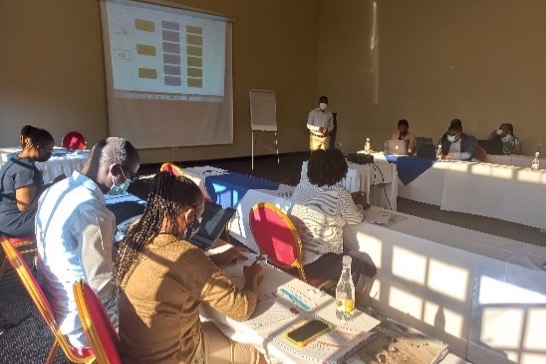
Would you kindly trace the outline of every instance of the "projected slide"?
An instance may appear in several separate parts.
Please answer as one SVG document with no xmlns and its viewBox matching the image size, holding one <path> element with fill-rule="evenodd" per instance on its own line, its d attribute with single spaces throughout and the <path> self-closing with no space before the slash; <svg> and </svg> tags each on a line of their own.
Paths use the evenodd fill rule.
<svg viewBox="0 0 546 364">
<path fill-rule="evenodd" d="M 212 16 L 196 16 L 195 13 L 179 9 L 169 9 L 168 13 L 158 6 L 143 3 L 137 4 L 121 0 L 107 2 L 108 26 L 113 84 L 116 97 L 133 98 L 187 100 L 196 101 L 222 101 L 224 94 L 225 64 L 225 21 Z"/>
</svg>

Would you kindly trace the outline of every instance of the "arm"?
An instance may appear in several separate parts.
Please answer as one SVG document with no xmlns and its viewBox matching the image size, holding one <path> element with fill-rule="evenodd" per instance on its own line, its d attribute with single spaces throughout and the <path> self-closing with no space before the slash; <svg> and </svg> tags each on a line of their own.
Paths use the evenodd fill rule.
<svg viewBox="0 0 546 364">
<path fill-rule="evenodd" d="M 414 153 L 415 152 L 416 138 L 415 134 L 414 134 L 410 132 L 409 137 L 409 149 L 410 153 Z"/>
<path fill-rule="evenodd" d="M 327 130 L 328 128 L 328 133 L 330 133 L 334 128 L 333 115 L 330 111 L 329 113 L 328 124 Z"/>
<path fill-rule="evenodd" d="M 310 131 L 311 132 L 318 133 L 320 129 L 320 127 L 314 125 L 314 110 L 312 110 L 309 114 L 307 123 L 307 127 Z"/>
<path fill-rule="evenodd" d="M 15 194 L 17 206 L 20 212 L 24 212 L 36 209 L 38 203 L 39 197 L 37 193 L 38 191 L 37 186 L 33 184 L 25 186 L 16 189 Z"/>
<path fill-rule="evenodd" d="M 350 225 L 354 225 L 362 222 L 364 216 L 363 207 L 360 205 L 356 205 L 349 191 L 345 188 L 339 192 L 339 206 L 342 218 Z"/>
<path fill-rule="evenodd" d="M 79 249 L 81 253 L 80 258 L 83 270 L 90 285 L 101 299 L 101 290 L 109 291 L 107 287 L 113 284 L 114 263 L 113 254 L 113 240 L 115 221 L 113 214 L 106 210 L 106 208 L 94 204 L 83 209 L 76 221 L 79 223 L 73 224 L 72 229 L 73 233 L 76 238 Z"/>
<path fill-rule="evenodd" d="M 257 264 L 250 267 L 244 267 L 243 270 L 246 280 L 245 286 L 241 290 L 236 287 L 222 270 L 218 269 L 216 266 L 212 267 L 212 272 L 211 276 L 203 287 L 201 293 L 201 300 L 216 310 L 237 321 L 243 321 L 248 319 L 253 313 L 257 304 L 258 288 L 258 284 L 263 274 L 263 268 Z M 209 271 L 210 266 L 202 270 Z M 211 265 L 213 264 L 210 260 L 206 264 Z M 262 272 L 260 276 L 259 270 Z"/>
<path fill-rule="evenodd" d="M 475 138 L 471 136 L 467 135 L 465 135 L 465 136 L 461 141 L 461 153 L 459 154 L 460 160 L 464 160 L 466 161 L 471 160 L 474 156 L 477 143 Z"/>
<path fill-rule="evenodd" d="M 518 140 L 516 140 L 516 144 L 515 142 L 512 152 L 512 154 L 521 155 L 522 153 L 522 146 L 520 141 Z"/>
</svg>

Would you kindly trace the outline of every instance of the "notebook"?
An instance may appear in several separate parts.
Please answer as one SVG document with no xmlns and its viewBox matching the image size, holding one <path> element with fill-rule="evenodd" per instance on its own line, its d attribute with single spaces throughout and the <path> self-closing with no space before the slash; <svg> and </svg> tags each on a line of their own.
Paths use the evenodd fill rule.
<svg viewBox="0 0 546 364">
<path fill-rule="evenodd" d="M 407 155 L 408 153 L 408 141 L 404 140 L 387 140 L 385 143 L 385 153 L 393 155 Z"/>
<path fill-rule="evenodd" d="M 205 209 L 202 216 L 202 221 L 198 232 L 189 241 L 205 250 L 209 249 L 217 238 L 220 236 L 228 222 L 229 222 L 235 213 L 235 209 L 231 208 L 223 208 L 222 206 L 212 202 L 207 201 L 205 204 Z"/>
</svg>

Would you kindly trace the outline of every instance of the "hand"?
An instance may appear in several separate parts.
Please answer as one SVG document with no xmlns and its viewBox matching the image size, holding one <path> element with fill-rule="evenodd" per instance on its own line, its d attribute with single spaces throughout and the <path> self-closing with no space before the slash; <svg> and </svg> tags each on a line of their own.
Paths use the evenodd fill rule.
<svg viewBox="0 0 546 364">
<path fill-rule="evenodd" d="M 353 192 L 351 195 L 353 200 L 355 204 L 359 204 L 363 206 L 368 203 L 367 202 L 366 194 L 367 193 L 359 191 L 361 192 Z"/>
<path fill-rule="evenodd" d="M 452 158 L 450 154 L 445 154 L 447 155 L 443 155 L 442 158 L 444 160 L 451 160 Z"/>
<path fill-rule="evenodd" d="M 261 265 L 257 263 L 249 266 L 243 266 L 243 274 L 247 282 L 250 281 L 255 280 L 257 284 L 258 283 L 263 279 L 264 273 L 265 271 L 262 265 Z"/>
<path fill-rule="evenodd" d="M 325 137 L 328 136 L 329 132 L 328 128 L 327 127 L 323 127 L 322 130 L 323 137 L 324 135 Z"/>
<path fill-rule="evenodd" d="M 238 246 L 237 247 L 233 247 L 221 253 L 213 255 L 209 257 L 216 265 L 228 264 L 232 264 L 236 263 L 237 259 L 245 260 L 249 259 L 241 253 L 249 252 L 248 248 Z"/>
</svg>

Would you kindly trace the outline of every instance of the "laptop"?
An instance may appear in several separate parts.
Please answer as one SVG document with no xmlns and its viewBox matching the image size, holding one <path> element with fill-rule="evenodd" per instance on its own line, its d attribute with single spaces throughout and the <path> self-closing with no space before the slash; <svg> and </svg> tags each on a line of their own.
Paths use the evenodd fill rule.
<svg viewBox="0 0 546 364">
<path fill-rule="evenodd" d="M 432 144 L 417 144 L 416 147 L 416 151 L 415 155 L 420 158 L 432 160 L 436 160 L 436 155 L 437 147 Z"/>
<path fill-rule="evenodd" d="M 496 155 L 503 155 L 503 145 L 502 141 L 498 138 L 494 138 L 496 139 L 488 140 L 477 140 L 477 145 L 481 147 L 485 150 L 487 154 Z"/>
<path fill-rule="evenodd" d="M 408 141 L 404 140 L 387 140 L 385 143 L 385 153 L 393 155 L 407 155 L 408 153 Z"/>
<path fill-rule="evenodd" d="M 189 241 L 204 250 L 209 249 L 215 241 L 222 233 L 225 227 L 235 213 L 235 209 L 231 208 L 224 208 L 216 203 L 205 201 L 205 208 L 202 217 L 202 221 L 199 229 L 195 235 Z"/>
</svg>

